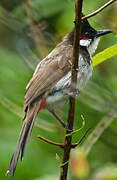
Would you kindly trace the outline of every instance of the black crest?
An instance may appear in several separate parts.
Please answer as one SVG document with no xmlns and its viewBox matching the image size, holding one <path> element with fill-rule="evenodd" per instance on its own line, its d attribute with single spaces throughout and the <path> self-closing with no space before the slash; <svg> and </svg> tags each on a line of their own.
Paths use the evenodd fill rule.
<svg viewBox="0 0 117 180">
<path fill-rule="evenodd" d="M 84 35 L 88 36 L 89 39 L 93 39 L 95 36 L 97 32 L 93 27 L 92 28 L 88 21 L 87 19 L 86 19 L 82 21 L 81 26 L 81 36 Z M 71 44 L 73 44 L 74 36 L 74 27 L 73 30 L 68 34 L 68 38 Z M 84 16 L 83 14 L 82 17 Z"/>
</svg>

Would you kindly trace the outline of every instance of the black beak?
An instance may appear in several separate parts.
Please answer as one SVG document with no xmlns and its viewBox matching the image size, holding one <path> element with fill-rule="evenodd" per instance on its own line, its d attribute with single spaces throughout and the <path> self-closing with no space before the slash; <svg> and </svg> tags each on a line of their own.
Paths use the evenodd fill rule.
<svg viewBox="0 0 117 180">
<path fill-rule="evenodd" d="M 109 33 L 112 33 L 112 30 L 98 30 L 96 34 L 96 37 L 99 37 L 105 35 Z"/>
</svg>

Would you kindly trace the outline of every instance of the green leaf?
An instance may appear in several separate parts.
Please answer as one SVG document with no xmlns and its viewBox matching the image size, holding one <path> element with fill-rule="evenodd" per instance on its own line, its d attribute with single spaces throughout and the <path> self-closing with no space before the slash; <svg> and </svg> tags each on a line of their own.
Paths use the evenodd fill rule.
<svg viewBox="0 0 117 180">
<path fill-rule="evenodd" d="M 109 48 L 108 48 L 94 56 L 92 60 L 93 60 L 93 67 L 97 66 L 98 65 L 112 57 L 117 55 L 117 44 L 115 45 L 114 45 Z"/>
</svg>

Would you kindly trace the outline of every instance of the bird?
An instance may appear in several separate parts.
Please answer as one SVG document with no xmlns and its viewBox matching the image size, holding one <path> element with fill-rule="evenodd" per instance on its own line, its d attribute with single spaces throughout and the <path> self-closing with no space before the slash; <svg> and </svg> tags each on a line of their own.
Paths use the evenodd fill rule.
<svg viewBox="0 0 117 180">
<path fill-rule="evenodd" d="M 96 49 L 100 40 L 100 37 L 113 31 L 107 29 L 105 30 L 95 30 L 89 23 L 87 19 L 86 19 L 81 22 L 80 48 L 79 61 L 78 65 L 77 84 L 75 89 L 73 84 L 71 89 L 71 73 L 72 59 L 73 49 L 74 33 L 74 29 L 64 37 L 60 43 L 38 64 L 31 79 L 28 84 L 26 88 L 26 92 L 24 98 L 24 109 L 25 115 L 22 128 L 19 137 L 16 149 L 13 155 L 6 173 L 10 176 L 13 176 L 15 172 L 19 157 L 21 154 L 21 160 L 23 160 L 26 147 L 28 141 L 31 134 L 34 123 L 37 116 L 39 112 L 43 109 L 48 109 L 60 122 L 68 131 L 66 124 L 58 117 L 54 110 L 62 106 L 68 102 L 69 96 L 75 96 L 79 94 L 85 86 L 88 81 L 92 75 L 93 70 L 92 61 L 92 56 Z"/>
</svg>

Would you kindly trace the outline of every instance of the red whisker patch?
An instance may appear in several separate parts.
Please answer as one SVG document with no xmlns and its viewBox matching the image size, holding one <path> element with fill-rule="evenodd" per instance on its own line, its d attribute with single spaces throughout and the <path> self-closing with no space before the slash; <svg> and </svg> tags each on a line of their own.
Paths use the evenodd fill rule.
<svg viewBox="0 0 117 180">
<path fill-rule="evenodd" d="M 83 40 L 87 40 L 88 38 L 88 36 L 84 35 L 82 35 L 81 38 Z"/>
</svg>

